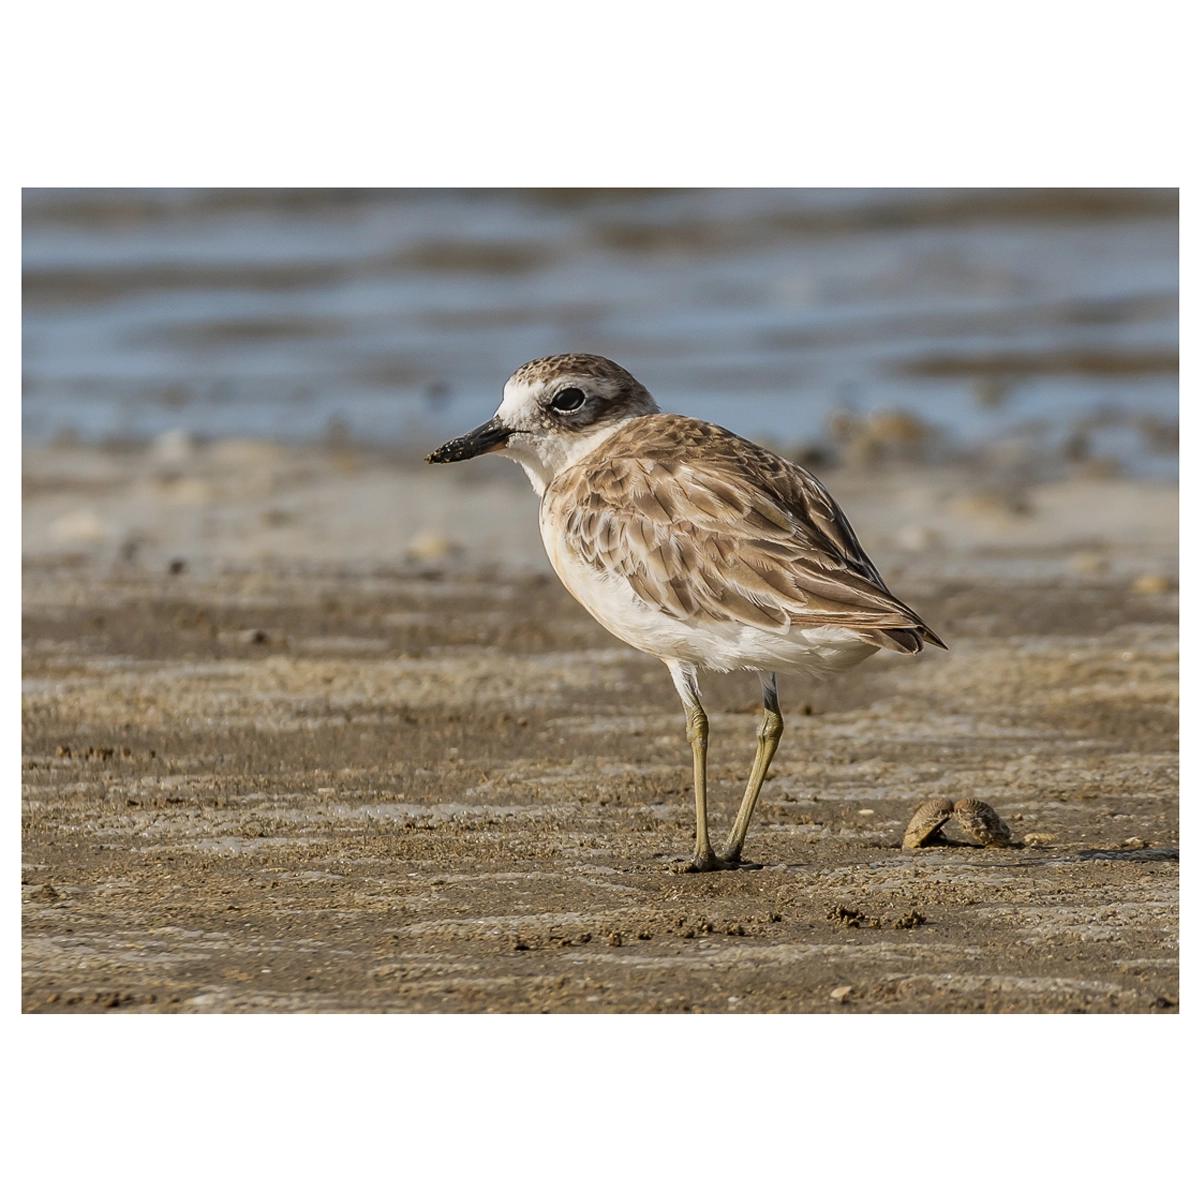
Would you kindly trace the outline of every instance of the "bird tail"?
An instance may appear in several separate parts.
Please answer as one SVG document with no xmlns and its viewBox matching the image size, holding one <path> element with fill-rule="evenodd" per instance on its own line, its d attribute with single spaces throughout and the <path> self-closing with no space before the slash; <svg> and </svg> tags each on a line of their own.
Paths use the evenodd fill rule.
<svg viewBox="0 0 1200 1200">
<path fill-rule="evenodd" d="M 921 626 L 913 628 L 857 630 L 855 631 L 861 639 L 872 645 L 906 654 L 915 654 L 922 651 L 925 639 L 944 649 L 949 648 L 929 627 Z"/>
</svg>

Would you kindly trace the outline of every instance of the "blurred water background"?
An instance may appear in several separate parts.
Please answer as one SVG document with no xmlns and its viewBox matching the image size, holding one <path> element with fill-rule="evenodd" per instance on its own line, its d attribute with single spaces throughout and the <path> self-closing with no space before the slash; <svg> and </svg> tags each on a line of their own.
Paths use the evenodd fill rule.
<svg viewBox="0 0 1200 1200">
<path fill-rule="evenodd" d="M 779 190 L 426 190 L 33 189 L 24 192 L 24 436 L 27 443 L 131 443 L 184 432 L 195 440 L 236 437 L 423 448 L 490 416 L 508 373 L 530 358 L 576 349 L 612 356 L 645 382 L 663 407 L 713 420 L 813 462 L 867 464 L 890 455 L 992 460 L 1044 476 L 1064 471 L 1168 479 L 1178 475 L 1178 194 L 1172 190 Z"/>
</svg>

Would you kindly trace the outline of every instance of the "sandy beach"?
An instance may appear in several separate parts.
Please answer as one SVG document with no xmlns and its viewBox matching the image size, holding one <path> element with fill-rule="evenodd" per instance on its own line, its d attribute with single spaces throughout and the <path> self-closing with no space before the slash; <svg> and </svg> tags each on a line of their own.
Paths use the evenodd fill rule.
<svg viewBox="0 0 1200 1200">
<path fill-rule="evenodd" d="M 68 441 L 26 448 L 24 523 L 24 1011 L 1177 1012 L 1178 1000 L 1177 488 L 1080 468 L 1040 483 L 999 482 L 957 464 L 820 471 L 896 593 L 920 611 L 952 647 L 910 660 L 882 654 L 831 685 L 780 681 L 787 729 L 747 842 L 756 869 L 703 877 L 675 873 L 692 840 L 690 761 L 677 700 L 662 665 L 623 646 L 593 623 L 549 572 L 536 532 L 536 500 L 513 465 L 490 461 L 439 471 L 398 450 L 177 436 L 107 450 Z M 707 678 L 716 827 L 731 820 L 753 752 L 758 687 L 750 675 Z M 961 843 L 907 852 L 900 841 L 912 812 L 930 796 L 977 797 L 994 806 L 1024 845 L 1002 851 Z"/>
</svg>

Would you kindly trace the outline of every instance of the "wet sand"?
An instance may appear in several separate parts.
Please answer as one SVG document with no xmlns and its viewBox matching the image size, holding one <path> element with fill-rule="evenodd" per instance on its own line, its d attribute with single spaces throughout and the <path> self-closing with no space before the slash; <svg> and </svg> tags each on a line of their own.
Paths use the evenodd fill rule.
<svg viewBox="0 0 1200 1200">
<path fill-rule="evenodd" d="M 705 876 L 675 874 L 693 838 L 690 761 L 677 700 L 662 665 L 612 640 L 569 598 L 538 557 L 534 499 L 523 481 L 487 462 L 454 478 L 369 454 L 237 443 L 122 453 L 48 448 L 27 454 L 25 519 L 24 1010 L 34 1012 L 556 1011 L 571 1012 L 1177 1012 L 1178 1000 L 1177 607 L 1173 487 L 1118 480 L 1066 479 L 1013 494 L 960 472 L 833 472 L 826 477 L 890 582 L 952 645 L 914 660 L 883 654 L 829 686 L 781 680 L 786 732 L 746 846 L 756 869 Z M 758 688 L 752 676 L 707 677 L 715 827 L 729 824 L 753 752 Z M 925 799 L 986 799 L 1026 844 L 1002 851 L 963 844 L 905 852 L 902 830 Z"/>
</svg>

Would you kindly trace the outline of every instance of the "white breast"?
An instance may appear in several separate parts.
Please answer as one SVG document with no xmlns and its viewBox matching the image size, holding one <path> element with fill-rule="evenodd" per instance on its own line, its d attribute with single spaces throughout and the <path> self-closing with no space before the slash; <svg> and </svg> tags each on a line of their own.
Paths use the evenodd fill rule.
<svg viewBox="0 0 1200 1200">
<path fill-rule="evenodd" d="M 820 678 L 861 663 L 878 649 L 848 630 L 837 626 L 794 627 L 782 632 L 765 631 L 738 622 L 676 618 L 645 603 L 622 577 L 596 571 L 581 560 L 542 509 L 540 521 L 542 539 L 553 567 L 568 590 L 602 626 L 629 645 L 663 659 L 677 659 L 710 670 L 750 669 L 799 673 Z"/>
</svg>

